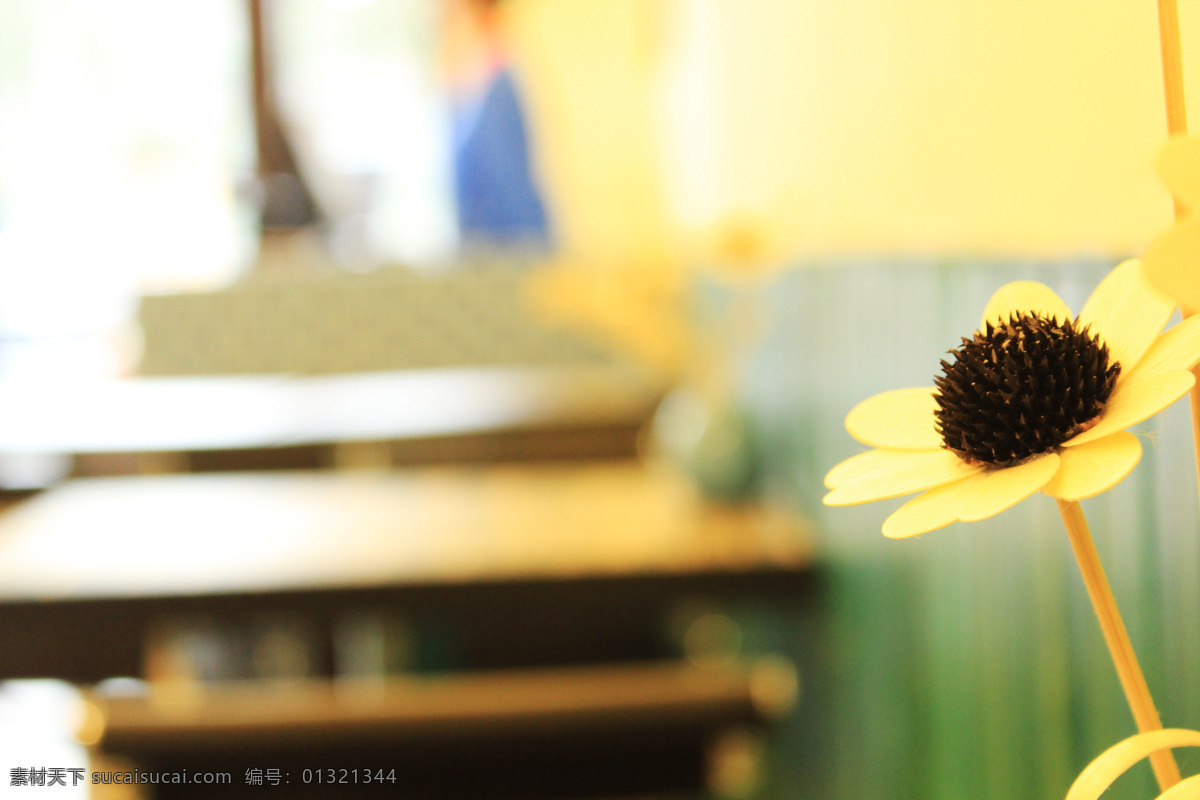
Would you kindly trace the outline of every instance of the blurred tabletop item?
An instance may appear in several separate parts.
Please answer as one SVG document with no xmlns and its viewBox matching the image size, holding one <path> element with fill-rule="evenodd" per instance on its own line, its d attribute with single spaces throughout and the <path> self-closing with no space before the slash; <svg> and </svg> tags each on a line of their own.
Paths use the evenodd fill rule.
<svg viewBox="0 0 1200 800">
<path fill-rule="evenodd" d="M 653 412 L 661 390 L 626 369 L 590 367 L 499 367 L 392 371 L 313 376 L 160 377 L 112 381 L 23 383 L 0 388 L 0 418 L 22 422 L 0 428 L 0 460 L 18 463 L 23 459 L 73 455 L 75 475 L 250 469 L 310 468 L 462 461 L 518 460 L 522 458 L 632 456 L 638 430 Z"/>
</svg>

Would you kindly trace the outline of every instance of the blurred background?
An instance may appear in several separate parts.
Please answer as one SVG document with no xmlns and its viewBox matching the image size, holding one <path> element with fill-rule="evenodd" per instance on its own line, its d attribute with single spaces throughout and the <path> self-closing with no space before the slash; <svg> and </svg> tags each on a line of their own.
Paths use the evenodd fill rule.
<svg viewBox="0 0 1200 800">
<path fill-rule="evenodd" d="M 0 0 L 0 484 L 13 514 L 89 480 L 203 472 L 409 470 L 622 461 L 673 465 L 706 508 L 780 509 L 797 521 L 792 543 L 807 553 L 790 589 L 764 597 L 737 590 L 710 608 L 711 589 L 665 592 L 649 606 L 661 638 L 643 654 L 683 656 L 690 623 L 734 626 L 738 664 L 769 656 L 797 669 L 801 687 L 795 708 L 705 751 L 735 778 L 708 778 L 701 791 L 718 796 L 845 798 L 1060 797 L 1087 761 L 1134 730 L 1052 504 L 1037 497 L 985 523 L 957 525 L 911 542 L 886 542 L 878 531 L 889 505 L 823 509 L 822 475 L 858 448 L 840 424 L 855 402 L 886 389 L 926 384 L 997 286 L 1026 277 L 1048 283 L 1076 310 L 1111 266 L 1139 252 L 1171 222 L 1171 200 L 1150 167 L 1165 130 L 1156 10 L 1148 3 L 751 0 Z M 1141 467 L 1117 489 L 1085 505 L 1108 573 L 1166 725 L 1200 728 L 1200 529 L 1187 409 L 1176 407 L 1142 427 L 1149 437 Z M 316 379 L 355 410 L 383 391 L 384 423 L 333 423 L 310 435 L 277 429 L 279 406 L 209 392 L 213 380 L 263 381 L 270 375 L 309 398 Z M 193 678 L 245 678 L 255 670 L 230 666 L 262 620 L 219 635 L 164 611 L 146 640 L 139 680 L 183 649 Z M 8 643 L 52 636 L 31 621 L 50 591 L 32 583 L 9 596 Z M 59 675 L 14 662 L 4 678 L 60 677 L 86 687 L 111 674 L 81 654 Z M 525 398 L 532 382 L 557 398 L 512 422 L 495 422 L 514 375 Z M 1200 7 L 1181 3 L 1186 84 L 1200 83 Z M 0 552 L 27 556 L 40 538 L 33 511 L 0 530 Z M 363 376 L 492 376 L 419 394 L 408 382 L 386 392 Z M 423 414 L 466 395 L 480 410 L 422 428 Z M 1112 796 L 1149 796 L 1149 768 L 1118 782 Z M 441 643 L 417 672 L 465 668 Z M 157 399 L 108 392 L 131 384 L 168 392 Z M 292 618 L 267 632 L 305 641 Z M 37 689 L 59 708 L 66 689 Z"/>
</svg>

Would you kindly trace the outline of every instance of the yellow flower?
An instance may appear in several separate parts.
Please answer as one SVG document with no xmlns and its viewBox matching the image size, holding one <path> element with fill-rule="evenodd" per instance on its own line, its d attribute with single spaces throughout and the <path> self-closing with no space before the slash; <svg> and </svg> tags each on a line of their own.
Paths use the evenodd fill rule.
<svg viewBox="0 0 1200 800">
<path fill-rule="evenodd" d="M 530 274 L 527 295 L 532 311 L 547 323 L 592 333 L 606 343 L 612 344 L 644 365 L 673 377 L 684 371 L 695 345 L 695 333 L 689 324 L 686 307 L 687 273 L 679 263 L 666 259 L 648 260 L 615 265 L 565 264 L 547 267 Z"/>
<path fill-rule="evenodd" d="M 1143 267 L 1150 281 L 1160 289 L 1175 298 L 1188 313 L 1200 312 L 1200 219 L 1193 214 L 1200 206 L 1200 137 L 1174 137 L 1160 149 L 1156 161 L 1158 172 L 1178 200 L 1189 211 L 1149 246 L 1143 257 Z"/>
<path fill-rule="evenodd" d="M 705 227 L 688 230 L 683 236 L 683 253 L 690 263 L 701 264 L 719 279 L 734 285 L 770 279 L 794 258 L 799 249 L 800 237 L 799 225 L 780 206 L 757 208 L 744 207 L 731 210 Z"/>
<path fill-rule="evenodd" d="M 836 465 L 826 477 L 828 506 L 852 505 L 921 492 L 885 520 L 882 532 L 893 539 L 917 535 L 960 521 L 977 521 L 993 516 L 1040 490 L 1063 501 L 1076 501 L 1097 495 L 1121 481 L 1141 458 L 1139 439 L 1124 430 L 1158 413 L 1186 393 L 1196 380 L 1188 370 L 1200 359 L 1200 317 L 1191 318 L 1160 335 L 1174 308 L 1174 302 L 1145 282 L 1136 259 L 1118 265 L 1096 289 L 1077 319 L 1051 288 L 1026 280 L 1002 287 L 986 305 L 980 332 L 955 352 L 955 364 L 942 363 L 945 371 L 936 388 L 899 389 L 874 396 L 852 409 L 845 422 L 850 434 L 873 448 Z M 1076 408 L 1076 417 L 1059 412 L 1066 407 Z"/>
</svg>

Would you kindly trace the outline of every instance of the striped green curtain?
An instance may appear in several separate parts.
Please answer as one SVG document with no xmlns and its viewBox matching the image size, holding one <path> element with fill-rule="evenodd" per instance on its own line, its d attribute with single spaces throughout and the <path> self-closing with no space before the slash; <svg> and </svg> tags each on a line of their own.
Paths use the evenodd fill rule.
<svg viewBox="0 0 1200 800">
<path fill-rule="evenodd" d="M 1040 494 L 986 522 L 960 523 L 913 540 L 888 541 L 879 533 L 883 519 L 901 500 L 837 510 L 821 506 L 822 476 L 833 464 L 861 450 L 841 425 L 853 404 L 883 390 L 930 384 L 943 354 L 974 330 L 990 293 L 1009 280 L 1032 279 L 1051 285 L 1076 311 L 1115 261 L 1050 262 L 910 260 L 803 264 L 765 291 L 770 321 L 768 337 L 744 367 L 740 390 L 761 435 L 765 489 L 798 504 L 816 523 L 826 579 L 813 621 L 795 621 L 796 658 L 807 667 L 803 707 L 778 742 L 771 793 L 790 798 L 915 798 L 930 800 L 1062 798 L 1077 773 L 1097 754 L 1135 731 L 1053 501 Z M 1084 503 L 1103 561 L 1165 725 L 1200 729 L 1200 523 L 1187 400 L 1142 426 L 1144 453 L 1140 467 L 1117 489 Z M 1148 798 L 1156 794 L 1149 767 L 1144 764 L 1109 790 L 1111 798 Z M 1178 752 L 1184 774 L 1200 772 L 1195 755 Z"/>
</svg>

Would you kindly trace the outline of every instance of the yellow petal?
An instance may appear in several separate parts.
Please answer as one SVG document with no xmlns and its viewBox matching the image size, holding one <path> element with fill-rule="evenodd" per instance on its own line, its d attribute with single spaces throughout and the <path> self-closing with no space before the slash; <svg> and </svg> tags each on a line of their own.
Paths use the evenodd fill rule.
<svg viewBox="0 0 1200 800">
<path fill-rule="evenodd" d="M 1158 338 L 1138 363 L 1134 370 L 1123 379 L 1127 380 L 1134 375 L 1191 369 L 1200 359 L 1200 315 L 1195 315 L 1170 328 Z"/>
<path fill-rule="evenodd" d="M 861 402 L 849 412 L 845 424 L 849 433 L 861 442 L 873 446 L 893 449 L 928 450 L 941 448 L 942 441 L 934 426 L 934 413 L 937 408 L 933 388 L 914 388 L 888 391 Z"/>
<path fill-rule="evenodd" d="M 1090 429 L 1064 442 L 1062 446 L 1069 448 L 1085 444 L 1108 436 L 1145 420 L 1169 406 L 1185 394 L 1195 382 L 1194 376 L 1189 371 L 1154 372 L 1137 370 L 1127 378 L 1120 379 L 1105 408 L 1100 422 Z"/>
<path fill-rule="evenodd" d="M 1017 466 L 987 471 L 968 479 L 969 486 L 965 487 L 964 496 L 958 510 L 958 519 L 965 521 L 976 521 L 988 518 L 1003 511 L 1030 496 L 1048 483 L 1058 470 L 1060 463 L 1059 455 L 1049 453 Z"/>
<path fill-rule="evenodd" d="M 889 538 L 906 538 L 938 529 L 956 521 L 977 521 L 998 513 L 1028 497 L 1047 483 L 1053 476 L 1059 465 L 1059 456 L 1051 453 L 1016 467 L 982 471 L 961 480 L 933 488 L 909 501 L 885 520 L 882 533 Z"/>
<path fill-rule="evenodd" d="M 1191 311 L 1200 310 L 1200 226 L 1200 218 L 1192 217 L 1179 222 L 1151 243 L 1144 255 L 1144 269 L 1147 279 L 1154 285 Z"/>
<path fill-rule="evenodd" d="M 1155 161 L 1155 166 L 1162 179 L 1176 196 L 1190 209 L 1200 209 L 1200 137 L 1190 136 L 1177 136 L 1172 138 L 1158 150 Z"/>
<path fill-rule="evenodd" d="M 1109 748 L 1086 767 L 1069 789 L 1066 800 L 1097 800 L 1110 785 L 1130 768 L 1153 753 L 1166 749 L 1185 746 L 1200 746 L 1200 732 L 1178 729 L 1167 729 L 1134 735 Z"/>
<path fill-rule="evenodd" d="M 1138 260 L 1130 259 L 1115 267 L 1097 287 L 1079 315 L 1079 322 L 1104 341 L 1109 347 L 1110 359 L 1119 362 L 1125 371 L 1131 370 L 1161 332 L 1174 310 L 1176 302 L 1151 284 L 1143 275 Z"/>
<path fill-rule="evenodd" d="M 1053 290 L 1043 284 L 1031 281 L 1017 281 L 1001 287 L 990 299 L 983 313 L 981 325 L 981 330 L 989 321 L 994 325 L 1007 322 L 1012 314 L 1017 311 L 1038 312 L 1045 316 L 1051 316 L 1063 321 L 1074 318 L 1070 309 Z"/>
<path fill-rule="evenodd" d="M 918 535 L 944 527 L 958 520 L 957 512 L 964 493 L 964 485 L 977 478 L 973 476 L 964 480 L 940 486 L 927 491 L 907 502 L 885 520 L 882 529 L 883 534 L 890 538 L 906 538 Z"/>
<path fill-rule="evenodd" d="M 933 451 L 891 450 L 882 448 L 865 451 L 836 464 L 827 474 L 824 481 L 826 489 L 834 489 L 877 471 L 891 468 L 902 463 L 915 452 L 931 452 Z"/>
<path fill-rule="evenodd" d="M 887 463 L 895 454 L 905 453 L 910 451 L 892 451 L 880 449 L 872 449 L 857 454 L 838 463 L 826 475 L 824 481 L 825 488 L 832 490 L 850 481 L 876 470 L 879 465 Z"/>
<path fill-rule="evenodd" d="M 1196 775 L 1180 781 L 1165 792 L 1158 796 L 1157 800 L 1197 800 L 1200 796 L 1200 775 Z"/>
<path fill-rule="evenodd" d="M 1140 460 L 1142 449 L 1137 437 L 1124 430 L 1104 438 L 1076 447 L 1069 448 L 1060 453 L 1061 462 L 1058 472 L 1043 488 L 1044 493 L 1065 501 L 1077 501 L 1095 496 L 1113 487 L 1127 476 Z"/>
<path fill-rule="evenodd" d="M 824 498 L 824 504 L 832 506 L 843 506 L 875 501 L 917 492 L 964 478 L 982 470 L 981 465 L 969 465 L 949 450 L 930 451 L 890 451 L 900 456 L 887 465 L 836 488 Z"/>
</svg>

